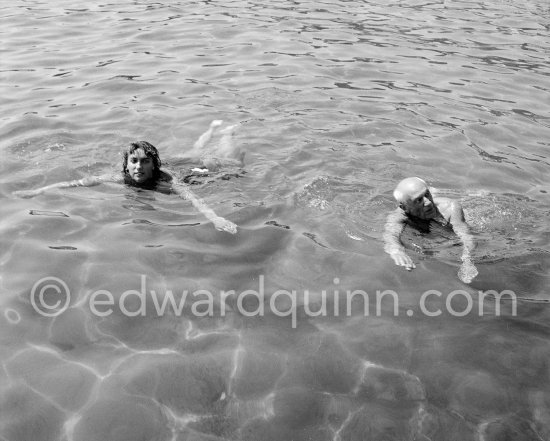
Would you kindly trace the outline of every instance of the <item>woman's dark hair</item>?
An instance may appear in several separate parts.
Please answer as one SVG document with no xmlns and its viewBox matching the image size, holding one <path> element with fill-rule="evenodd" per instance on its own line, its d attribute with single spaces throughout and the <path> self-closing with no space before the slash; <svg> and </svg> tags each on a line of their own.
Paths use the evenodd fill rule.
<svg viewBox="0 0 550 441">
<path fill-rule="evenodd" d="M 161 162 L 160 157 L 158 151 L 155 146 L 145 141 L 139 141 L 135 142 L 132 142 L 127 150 L 124 151 L 123 156 L 123 167 L 122 171 L 124 175 L 126 183 L 132 181 L 129 175 L 127 170 L 128 158 L 131 154 L 137 150 L 142 149 L 146 155 L 148 157 L 152 159 L 154 168 L 153 171 L 153 183 L 156 183 L 159 179 L 161 175 Z"/>
</svg>

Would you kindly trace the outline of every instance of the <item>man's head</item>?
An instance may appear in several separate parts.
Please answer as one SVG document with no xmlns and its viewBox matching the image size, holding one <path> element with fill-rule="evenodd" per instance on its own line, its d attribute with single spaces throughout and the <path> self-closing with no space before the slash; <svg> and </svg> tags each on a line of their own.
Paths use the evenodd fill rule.
<svg viewBox="0 0 550 441">
<path fill-rule="evenodd" d="M 396 187 L 393 194 L 396 200 L 400 203 L 400 207 L 408 214 L 421 219 L 431 219 L 437 215 L 437 210 L 428 186 L 425 181 L 417 177 L 412 177 L 402 180 Z"/>
<path fill-rule="evenodd" d="M 129 147 L 123 154 L 123 173 L 133 181 L 138 184 L 144 184 L 150 182 L 156 182 L 160 176 L 160 171 L 161 163 L 158 151 L 153 145 L 145 141 L 132 142 Z"/>
</svg>

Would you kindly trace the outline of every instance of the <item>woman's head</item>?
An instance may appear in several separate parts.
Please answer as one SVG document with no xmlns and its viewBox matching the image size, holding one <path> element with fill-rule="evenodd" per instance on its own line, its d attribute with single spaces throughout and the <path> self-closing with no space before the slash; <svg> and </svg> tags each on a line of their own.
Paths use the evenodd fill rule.
<svg viewBox="0 0 550 441">
<path fill-rule="evenodd" d="M 123 154 L 123 170 L 124 176 L 132 182 L 141 185 L 153 183 L 157 182 L 161 174 L 160 168 L 161 162 L 158 151 L 153 145 L 145 141 L 132 142 L 129 147 Z"/>
</svg>

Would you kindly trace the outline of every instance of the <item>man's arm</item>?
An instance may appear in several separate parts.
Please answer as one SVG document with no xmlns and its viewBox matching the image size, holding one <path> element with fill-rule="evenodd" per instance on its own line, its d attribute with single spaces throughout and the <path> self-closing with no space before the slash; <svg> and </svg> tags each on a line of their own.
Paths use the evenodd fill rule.
<svg viewBox="0 0 550 441">
<path fill-rule="evenodd" d="M 470 283 L 477 275 L 478 271 L 471 259 L 471 252 L 475 247 L 475 241 L 469 230 L 469 228 L 465 221 L 463 210 L 459 202 L 453 200 L 451 207 L 451 215 L 449 219 L 454 231 L 460 239 L 463 245 L 463 250 L 461 258 L 462 264 L 459 270 L 458 275 L 460 280 L 466 283 Z"/>
<path fill-rule="evenodd" d="M 386 221 L 383 237 L 385 245 L 384 246 L 384 251 L 390 255 L 394 261 L 396 265 L 403 266 L 408 270 L 415 268 L 415 265 L 411 258 L 407 255 L 403 246 L 401 243 L 399 238 L 404 226 L 404 223 L 406 219 L 406 215 L 401 208 L 398 208 L 389 214 Z"/>
<path fill-rule="evenodd" d="M 465 221 L 464 214 L 463 210 L 459 202 L 453 200 L 451 207 L 451 214 L 449 220 L 455 232 L 459 237 L 462 241 L 465 248 L 468 252 L 473 250 L 475 247 L 475 243 L 473 237 L 470 232 L 469 228 Z"/>
<path fill-rule="evenodd" d="M 81 187 L 90 187 L 105 182 L 121 182 L 122 179 L 114 175 L 104 175 L 100 176 L 88 177 L 82 179 L 69 181 L 65 181 L 52 184 L 33 190 L 24 190 L 12 192 L 16 196 L 26 198 L 30 198 L 51 190 L 60 188 Z"/>
<path fill-rule="evenodd" d="M 173 191 L 181 197 L 181 198 L 190 200 L 194 207 L 200 212 L 209 220 L 213 222 L 216 229 L 234 234 L 237 232 L 237 225 L 232 222 L 227 220 L 224 218 L 217 215 L 203 200 L 198 197 L 189 189 L 187 185 L 179 183 L 173 183 Z"/>
</svg>

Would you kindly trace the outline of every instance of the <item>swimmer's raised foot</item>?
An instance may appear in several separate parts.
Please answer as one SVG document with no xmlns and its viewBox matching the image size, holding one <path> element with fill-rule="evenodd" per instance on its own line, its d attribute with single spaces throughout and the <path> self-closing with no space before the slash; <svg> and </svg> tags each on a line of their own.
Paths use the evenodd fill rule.
<svg viewBox="0 0 550 441">
<path fill-rule="evenodd" d="M 238 124 L 234 124 L 226 127 L 225 128 L 220 130 L 219 133 L 222 134 L 226 135 L 229 134 L 229 135 L 233 133 L 236 128 L 237 128 Z M 215 120 L 214 122 L 216 122 Z"/>
<path fill-rule="evenodd" d="M 215 129 L 223 124 L 223 120 L 213 120 L 210 124 L 208 129 L 200 136 L 193 146 L 193 148 L 199 150 L 203 149 L 208 142 L 209 142 L 212 137 L 213 133 Z"/>
<path fill-rule="evenodd" d="M 235 130 L 239 127 L 239 123 L 232 125 L 228 126 L 218 132 L 222 135 L 222 136 L 219 142 L 215 156 L 237 162 L 239 166 L 244 166 L 244 160 L 245 152 L 242 152 L 240 148 L 236 147 L 233 143 L 233 134 Z"/>
</svg>

